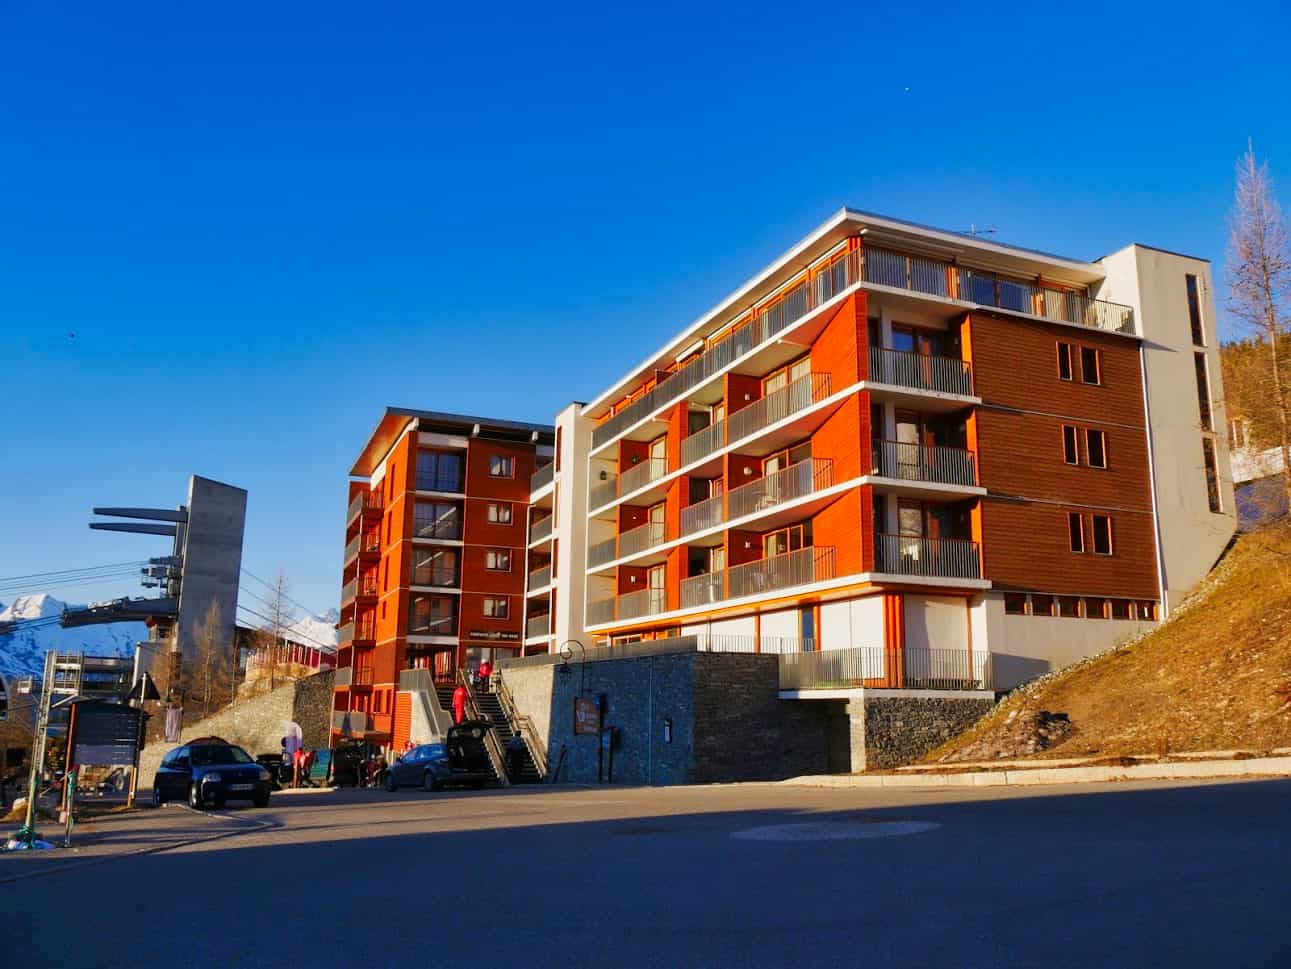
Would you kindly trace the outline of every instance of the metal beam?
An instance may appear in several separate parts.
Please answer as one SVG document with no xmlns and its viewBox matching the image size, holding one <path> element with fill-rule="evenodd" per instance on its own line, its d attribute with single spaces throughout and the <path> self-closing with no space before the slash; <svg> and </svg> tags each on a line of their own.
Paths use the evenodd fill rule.
<svg viewBox="0 0 1291 969">
<path fill-rule="evenodd" d="M 186 510 L 155 509 L 130 507 L 93 507 L 92 513 L 98 515 L 180 523 L 188 522 L 188 514 Z"/>
<path fill-rule="evenodd" d="M 140 523 L 109 523 L 91 522 L 88 527 L 93 530 L 99 530 L 146 534 L 161 535 L 174 537 L 177 532 L 177 525 L 148 524 Z"/>
</svg>

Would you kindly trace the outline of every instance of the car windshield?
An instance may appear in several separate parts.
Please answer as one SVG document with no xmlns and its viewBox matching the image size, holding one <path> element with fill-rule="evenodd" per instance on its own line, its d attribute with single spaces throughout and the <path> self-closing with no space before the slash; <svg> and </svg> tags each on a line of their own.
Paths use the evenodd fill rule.
<svg viewBox="0 0 1291 969">
<path fill-rule="evenodd" d="M 241 748 L 234 746 L 199 746 L 191 748 L 191 761 L 193 765 L 198 766 L 243 764 L 252 763 L 252 759 Z"/>
</svg>

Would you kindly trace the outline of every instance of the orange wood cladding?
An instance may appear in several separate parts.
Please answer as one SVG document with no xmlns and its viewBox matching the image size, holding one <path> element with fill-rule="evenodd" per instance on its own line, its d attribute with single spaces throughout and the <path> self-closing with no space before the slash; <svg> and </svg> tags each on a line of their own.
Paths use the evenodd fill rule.
<svg viewBox="0 0 1291 969">
<path fill-rule="evenodd" d="M 866 300 L 864 294 L 854 294 L 841 303 L 810 348 L 811 371 L 817 373 L 830 373 L 834 391 L 855 384 L 860 379 L 866 365 Z"/>
<path fill-rule="evenodd" d="M 813 544 L 819 547 L 833 547 L 835 551 L 835 576 L 860 573 L 863 568 L 863 539 L 862 531 L 863 523 L 871 517 L 864 513 L 861 491 L 870 489 L 855 488 L 848 490 L 812 517 Z"/>
</svg>

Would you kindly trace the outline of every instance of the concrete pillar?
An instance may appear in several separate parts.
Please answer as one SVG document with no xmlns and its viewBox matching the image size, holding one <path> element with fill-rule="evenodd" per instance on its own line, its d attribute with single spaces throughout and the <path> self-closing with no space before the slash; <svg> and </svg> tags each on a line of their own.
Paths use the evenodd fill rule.
<svg viewBox="0 0 1291 969">
<path fill-rule="evenodd" d="M 866 769 L 865 705 L 865 701 L 861 699 L 853 699 L 846 702 L 846 712 L 848 719 L 848 731 L 851 767 L 852 772 L 862 771 Z"/>
</svg>

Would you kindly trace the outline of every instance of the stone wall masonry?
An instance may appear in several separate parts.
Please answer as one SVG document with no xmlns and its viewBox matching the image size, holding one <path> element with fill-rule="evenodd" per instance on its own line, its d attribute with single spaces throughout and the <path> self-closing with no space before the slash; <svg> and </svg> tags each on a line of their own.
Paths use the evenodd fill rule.
<svg viewBox="0 0 1291 969">
<path fill-rule="evenodd" d="M 880 695 L 866 695 L 864 702 L 865 769 L 888 769 L 912 763 L 952 737 L 964 731 L 993 708 L 994 699 L 973 697 L 884 697 Z"/>
</svg>

